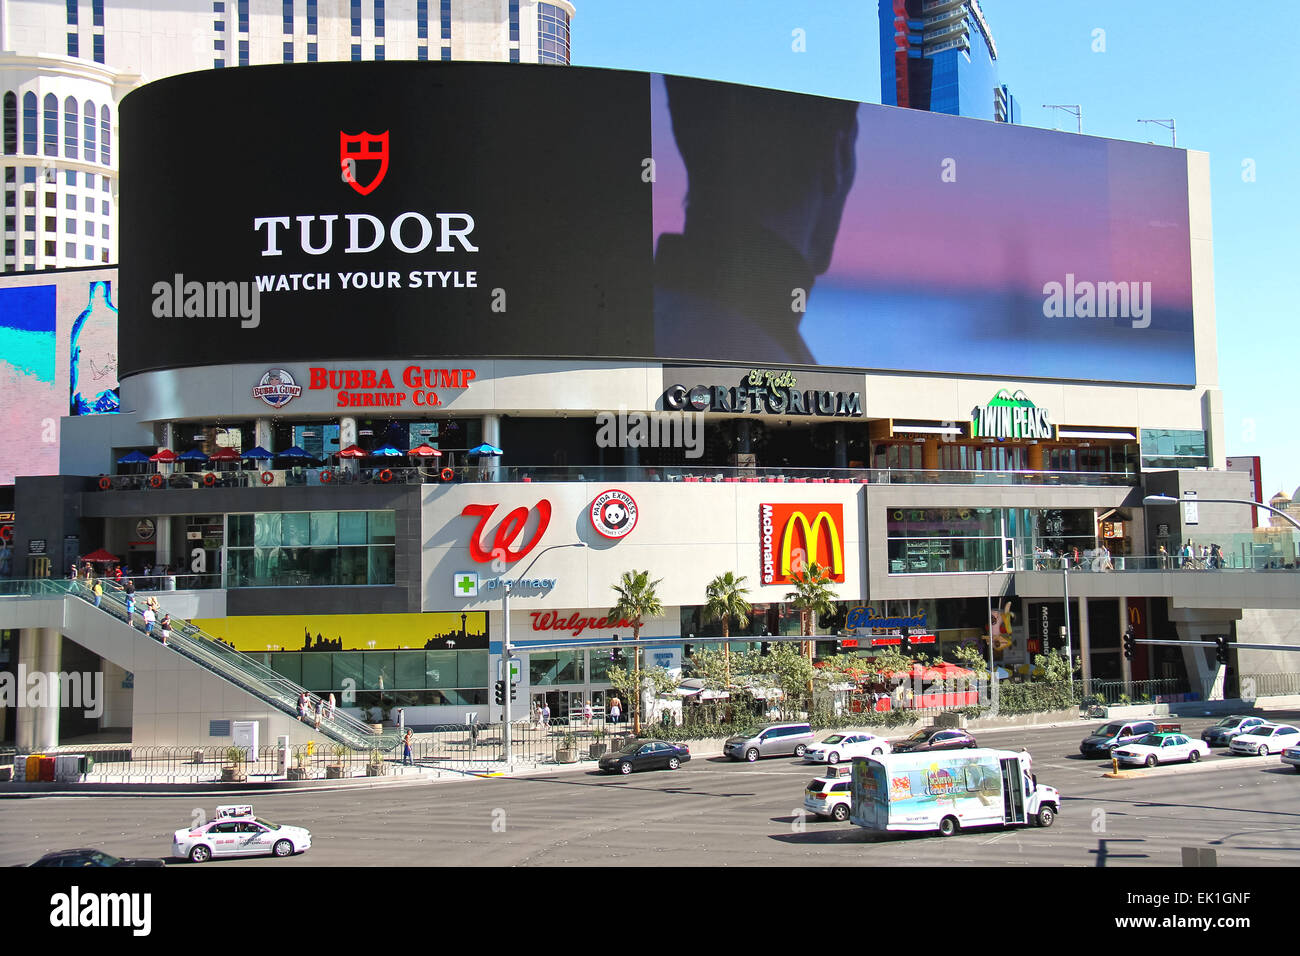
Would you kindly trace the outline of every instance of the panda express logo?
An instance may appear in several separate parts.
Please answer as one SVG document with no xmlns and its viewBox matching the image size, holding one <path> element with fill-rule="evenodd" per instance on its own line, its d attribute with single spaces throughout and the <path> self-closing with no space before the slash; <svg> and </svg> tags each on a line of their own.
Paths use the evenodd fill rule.
<svg viewBox="0 0 1300 956">
<path fill-rule="evenodd" d="M 368 195 L 378 187 L 385 177 L 389 164 L 389 130 L 379 134 L 360 133 L 350 134 L 340 130 L 340 164 L 344 180 L 362 196 Z M 368 167 L 377 161 L 378 166 L 373 177 L 367 185 L 362 185 L 358 178 L 358 165 L 364 162 Z"/>
<path fill-rule="evenodd" d="M 617 540 L 629 534 L 635 527 L 638 517 L 638 508 L 633 498 L 625 492 L 616 489 L 604 492 L 593 501 L 590 511 L 591 522 L 595 530 L 605 538 Z"/>
</svg>

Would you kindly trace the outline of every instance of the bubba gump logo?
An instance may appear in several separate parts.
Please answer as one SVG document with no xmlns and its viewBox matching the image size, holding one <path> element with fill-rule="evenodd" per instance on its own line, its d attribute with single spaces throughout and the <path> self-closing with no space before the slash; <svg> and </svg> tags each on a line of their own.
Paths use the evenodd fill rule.
<svg viewBox="0 0 1300 956">
<path fill-rule="evenodd" d="M 284 369 L 270 369 L 261 378 L 258 383 L 252 390 L 253 397 L 261 400 L 269 406 L 276 409 L 282 408 L 302 393 L 302 387 L 297 385 L 291 373 Z"/>
</svg>

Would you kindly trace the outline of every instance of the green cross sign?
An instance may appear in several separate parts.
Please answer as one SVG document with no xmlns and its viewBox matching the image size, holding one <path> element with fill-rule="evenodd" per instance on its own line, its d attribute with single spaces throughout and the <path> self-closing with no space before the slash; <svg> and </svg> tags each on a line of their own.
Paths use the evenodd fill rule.
<svg viewBox="0 0 1300 956">
<path fill-rule="evenodd" d="M 453 589 L 458 596 L 474 596 L 477 594 L 478 586 L 477 574 L 472 573 L 463 573 L 455 575 Z"/>
</svg>

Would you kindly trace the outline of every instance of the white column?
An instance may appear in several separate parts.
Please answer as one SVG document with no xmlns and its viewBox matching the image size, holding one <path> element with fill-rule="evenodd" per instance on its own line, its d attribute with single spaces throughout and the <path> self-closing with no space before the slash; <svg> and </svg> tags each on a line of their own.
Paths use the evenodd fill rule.
<svg viewBox="0 0 1300 956">
<path fill-rule="evenodd" d="M 36 641 L 38 669 L 47 675 L 55 675 L 53 686 L 47 685 L 47 696 L 46 705 L 35 709 L 35 746 L 41 750 L 57 747 L 59 742 L 59 708 L 57 675 L 61 668 L 61 634 L 57 629 L 43 628 L 38 630 Z"/>
<path fill-rule="evenodd" d="M 1089 599 L 1081 595 L 1078 599 L 1079 611 L 1079 638 L 1080 644 L 1078 652 L 1082 660 L 1082 679 L 1086 682 L 1092 679 L 1089 615 Z"/>
<path fill-rule="evenodd" d="M 16 709 L 15 742 L 16 748 L 19 753 L 37 752 L 37 713 L 35 709 L 25 706 L 27 700 L 25 681 L 27 675 L 39 670 L 38 643 L 39 630 L 35 629 L 22 629 L 19 636 L 18 659 L 18 667 L 14 673 L 23 675 L 16 688 L 18 696 Z"/>
<path fill-rule="evenodd" d="M 255 443 L 268 451 L 274 452 L 276 450 L 273 446 L 274 442 L 273 437 L 273 423 L 271 419 L 267 418 L 260 418 L 255 421 Z"/>
<path fill-rule="evenodd" d="M 482 432 L 481 441 L 500 447 L 500 417 L 496 415 L 483 415 L 482 420 Z M 499 459 L 493 457 L 491 458 L 481 459 L 481 471 L 485 480 L 496 481 L 501 480 L 501 475 L 498 465 Z"/>
</svg>

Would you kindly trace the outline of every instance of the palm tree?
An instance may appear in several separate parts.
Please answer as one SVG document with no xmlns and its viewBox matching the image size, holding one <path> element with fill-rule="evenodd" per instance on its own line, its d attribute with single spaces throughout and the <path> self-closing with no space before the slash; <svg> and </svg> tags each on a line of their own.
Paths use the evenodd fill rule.
<svg viewBox="0 0 1300 956">
<path fill-rule="evenodd" d="M 665 611 L 656 591 L 657 586 L 662 580 L 649 581 L 649 571 L 637 571 L 623 572 L 620 584 L 611 586 L 617 596 L 617 602 L 609 613 L 610 618 L 630 620 L 632 624 L 634 641 L 638 640 L 645 618 L 661 616 Z M 635 647 L 637 699 L 634 703 L 634 733 L 639 735 L 641 731 L 640 649 Z"/>
<path fill-rule="evenodd" d="M 828 569 L 820 566 L 815 562 L 808 565 L 806 569 L 793 575 L 795 590 L 786 594 L 786 600 L 800 613 L 801 627 L 801 635 L 812 636 L 814 615 L 829 615 L 833 613 L 835 596 L 829 584 L 831 577 Z M 805 642 L 805 652 L 811 660 L 813 641 Z"/>
<path fill-rule="evenodd" d="M 745 599 L 748 589 L 741 587 L 742 583 L 746 580 L 745 576 L 735 576 L 731 571 L 714 578 L 706 587 L 706 604 L 704 608 L 704 617 L 706 621 L 721 620 L 724 659 L 727 663 L 726 681 L 729 689 L 729 646 L 730 620 L 735 617 L 737 625 L 742 628 L 748 625 L 751 606 Z"/>
</svg>

